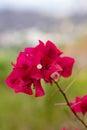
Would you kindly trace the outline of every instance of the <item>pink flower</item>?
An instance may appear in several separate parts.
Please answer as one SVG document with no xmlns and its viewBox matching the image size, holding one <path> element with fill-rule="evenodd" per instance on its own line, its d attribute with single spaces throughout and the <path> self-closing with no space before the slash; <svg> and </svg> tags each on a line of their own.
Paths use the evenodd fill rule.
<svg viewBox="0 0 87 130">
<path fill-rule="evenodd" d="M 74 63 L 74 59 L 69 57 L 61 57 L 62 52 L 50 41 L 47 41 L 45 45 L 42 41 L 39 41 L 39 45 L 33 48 L 24 48 L 26 49 L 22 52 L 20 52 L 18 58 L 17 56 L 17 60 L 16 64 L 13 64 L 12 62 L 13 68 L 14 66 L 13 70 L 9 76 L 7 77 L 6 82 L 7 83 L 9 87 L 13 88 L 15 91 L 16 92 L 23 92 L 27 94 L 32 95 L 34 92 L 32 88 L 32 84 L 34 87 L 35 91 L 35 95 L 36 97 L 43 96 L 45 94 L 41 84 L 41 79 L 44 79 L 45 82 L 53 83 L 52 82 L 53 79 L 56 80 L 58 79 L 59 75 L 64 77 L 68 77 L 70 76 L 72 72 L 72 68 Z"/>
<path fill-rule="evenodd" d="M 87 95 L 83 96 L 82 98 L 78 97 L 76 97 L 75 101 L 70 102 L 70 104 L 73 110 L 77 113 L 83 113 L 81 114 L 85 115 L 87 111 Z"/>
</svg>

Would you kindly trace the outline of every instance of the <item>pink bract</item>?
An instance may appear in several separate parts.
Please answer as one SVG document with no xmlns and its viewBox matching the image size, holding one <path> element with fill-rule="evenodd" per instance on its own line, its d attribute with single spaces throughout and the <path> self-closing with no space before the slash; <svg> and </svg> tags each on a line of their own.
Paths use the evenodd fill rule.
<svg viewBox="0 0 87 130">
<path fill-rule="evenodd" d="M 38 45 L 35 47 L 29 48 L 25 48 L 23 52 L 20 52 L 17 58 L 17 60 L 15 64 L 11 64 L 13 65 L 13 69 L 9 76 L 7 77 L 6 81 L 7 85 L 15 90 L 15 92 L 22 92 L 31 95 L 35 92 L 35 95 L 36 97 L 43 96 L 45 93 L 42 87 L 41 83 L 41 79 L 43 79 L 45 82 L 52 83 L 52 80 L 58 78 L 59 75 L 65 77 L 65 78 L 71 76 L 72 72 L 73 65 L 74 63 L 74 59 L 70 57 L 65 57 L 61 56 L 62 52 L 55 46 L 53 42 L 49 41 L 45 42 L 47 43 L 45 44 L 41 41 L 39 41 L 39 45 Z M 52 76 L 53 74 L 53 78 Z M 32 87 L 33 84 L 33 88 Z M 34 90 L 32 89 L 34 88 Z"/>
<path fill-rule="evenodd" d="M 75 101 L 70 102 L 70 104 L 73 110 L 77 113 L 83 113 L 81 114 L 85 115 L 87 111 L 87 95 L 83 96 L 82 98 L 78 97 L 76 97 Z"/>
<path fill-rule="evenodd" d="M 62 67 L 62 68 L 64 70 L 59 72 L 61 76 L 65 77 L 69 77 L 72 73 L 73 63 L 74 65 L 74 59 L 69 57 L 58 57 L 57 63 Z"/>
</svg>

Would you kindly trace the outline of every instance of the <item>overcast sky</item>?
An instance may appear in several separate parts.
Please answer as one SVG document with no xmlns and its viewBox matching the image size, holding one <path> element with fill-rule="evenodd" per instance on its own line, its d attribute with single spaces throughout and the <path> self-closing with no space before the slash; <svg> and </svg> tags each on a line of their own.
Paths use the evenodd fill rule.
<svg viewBox="0 0 87 130">
<path fill-rule="evenodd" d="M 63 13 L 69 13 L 77 11 L 81 11 L 84 12 L 82 11 L 87 11 L 87 0 L 0 0 L 0 8 L 7 8 L 20 9 L 18 10 L 23 9 L 31 9 L 41 11 L 45 11 L 53 13 L 58 13 L 56 12 Z"/>
</svg>

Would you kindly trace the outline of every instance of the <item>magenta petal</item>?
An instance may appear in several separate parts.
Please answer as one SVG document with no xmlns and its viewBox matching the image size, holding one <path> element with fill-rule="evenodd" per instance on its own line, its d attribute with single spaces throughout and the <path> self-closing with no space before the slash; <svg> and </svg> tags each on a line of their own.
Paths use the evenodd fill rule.
<svg viewBox="0 0 87 130">
<path fill-rule="evenodd" d="M 25 48 L 24 52 L 20 52 L 17 58 L 17 62 L 16 65 L 17 67 L 21 67 L 25 64 L 29 65 L 27 66 L 32 66 L 32 64 L 34 60 L 35 55 L 36 53 L 35 52 L 35 48 Z"/>
<path fill-rule="evenodd" d="M 35 92 L 35 97 L 38 97 L 46 95 L 45 94 L 45 93 L 41 85 L 40 80 L 36 80 L 35 82 L 34 80 Z"/>
<path fill-rule="evenodd" d="M 44 47 L 44 43 L 40 40 L 39 41 L 39 45 L 35 47 L 38 48 L 39 48 L 39 50 L 43 51 L 45 46 Z"/>
<path fill-rule="evenodd" d="M 32 89 L 30 87 L 26 86 L 23 90 L 22 92 L 26 94 L 31 95 L 33 94 Z"/>
<path fill-rule="evenodd" d="M 48 70 L 50 74 L 55 73 L 53 72 L 58 72 L 62 71 L 62 69 L 60 65 L 56 64 L 51 64 Z"/>
<path fill-rule="evenodd" d="M 33 93 L 33 92 L 30 86 L 26 86 L 23 88 L 23 92 L 27 94 L 32 95 Z"/>
<path fill-rule="evenodd" d="M 80 103 L 81 102 L 75 103 L 77 102 L 72 102 L 70 103 L 73 110 L 77 113 L 81 112 Z"/>
<path fill-rule="evenodd" d="M 70 102 L 70 104 L 73 110 L 77 113 L 82 112 L 83 115 L 85 115 L 87 111 L 87 95 L 83 96 L 85 97 L 79 98 L 81 97 L 76 97 L 76 100 L 74 102 Z"/>
<path fill-rule="evenodd" d="M 7 77 L 6 82 L 6 83 L 9 87 L 14 88 L 14 85 L 16 81 L 21 75 L 21 70 L 19 69 L 13 69 L 13 70 L 9 76 Z"/>
<path fill-rule="evenodd" d="M 19 83 L 19 81 L 22 81 L 22 77 L 27 73 L 26 67 L 23 67 L 23 68 L 20 67 L 18 68 L 14 68 L 13 71 L 10 73 L 10 75 L 7 77 L 6 82 L 8 84 L 8 86 L 10 86 L 11 88 L 13 88 L 13 86 L 15 85 L 16 82 Z M 27 76 L 26 77 L 27 77 Z M 17 81 L 18 81 L 18 82 Z"/>
<path fill-rule="evenodd" d="M 84 101 L 87 101 L 87 96 L 86 94 L 83 98 L 82 96 L 82 100 Z"/>
<path fill-rule="evenodd" d="M 44 42 L 40 40 L 39 41 L 40 45 L 44 46 Z"/>
<path fill-rule="evenodd" d="M 74 60 L 73 58 L 67 57 L 62 57 L 58 58 L 58 59 L 57 63 L 62 67 L 63 71 L 60 72 L 60 75 L 64 76 L 62 77 L 67 77 L 71 76 L 72 72 L 73 65 L 75 61 Z"/>
<path fill-rule="evenodd" d="M 15 87 L 15 91 L 16 93 L 20 92 L 31 95 L 33 94 L 33 92 L 30 86 L 23 86 L 25 87 L 21 86 L 19 87 L 18 85 L 16 89 Z"/>
<path fill-rule="evenodd" d="M 13 70 L 9 76 L 8 76 L 6 80 L 6 84 L 9 84 L 7 85 L 15 90 L 15 92 L 23 92 L 30 95 L 32 94 L 31 86 L 32 82 L 30 81 L 29 80 L 27 76 L 26 77 L 22 77 L 25 76 L 25 69 L 23 68 L 24 69 L 20 68 L 17 68 L 13 69 Z"/>
<path fill-rule="evenodd" d="M 33 94 L 31 87 L 32 83 L 31 81 L 27 82 L 23 81 L 20 77 L 15 81 L 14 87 L 15 85 L 14 89 L 16 93 L 21 92 L 31 95 Z"/>
<path fill-rule="evenodd" d="M 37 67 L 34 72 L 31 73 L 31 78 L 34 79 L 38 80 L 42 78 L 42 74 L 41 73 L 39 69 L 38 71 Z"/>
<path fill-rule="evenodd" d="M 35 48 L 25 48 L 24 51 L 28 54 L 30 55 L 28 56 L 32 56 L 34 53 L 35 52 Z"/>
<path fill-rule="evenodd" d="M 22 65 L 26 63 L 26 59 L 25 54 L 24 52 L 20 52 L 17 58 L 17 61 L 16 66 L 18 67 L 22 67 Z"/>
<path fill-rule="evenodd" d="M 81 103 L 82 101 L 81 105 L 81 109 L 83 114 L 85 114 L 87 111 L 87 95 L 85 95 L 85 96 L 81 98 Z"/>
<path fill-rule="evenodd" d="M 46 82 L 51 82 L 52 78 L 52 74 L 55 72 L 60 73 L 58 72 L 62 71 L 62 69 L 60 65 L 56 64 L 51 64 L 49 68 L 48 69 L 44 71 L 43 76 L 43 77 Z"/>
<path fill-rule="evenodd" d="M 77 113 L 81 112 L 81 102 L 82 104 L 81 99 L 82 98 L 76 97 L 76 100 L 71 102 L 70 103 L 72 109 Z"/>
<path fill-rule="evenodd" d="M 48 57 L 56 59 L 54 58 L 58 58 L 56 57 L 62 54 L 62 53 L 55 45 L 54 43 L 48 40 L 46 43 L 46 48 L 45 46 L 46 52 Z"/>
</svg>

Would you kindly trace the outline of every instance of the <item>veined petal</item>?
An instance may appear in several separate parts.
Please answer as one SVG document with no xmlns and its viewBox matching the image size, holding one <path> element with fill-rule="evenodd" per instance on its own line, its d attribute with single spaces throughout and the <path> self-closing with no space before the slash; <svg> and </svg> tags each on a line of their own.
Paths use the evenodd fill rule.
<svg viewBox="0 0 87 130">
<path fill-rule="evenodd" d="M 63 53 L 56 47 L 54 43 L 48 40 L 46 43 L 46 46 L 45 47 L 47 56 L 53 59 L 55 59 L 60 55 Z"/>
<path fill-rule="evenodd" d="M 63 71 L 59 72 L 61 76 L 62 75 L 64 77 L 68 77 L 72 74 L 72 70 L 74 62 L 75 62 L 73 58 L 67 57 L 59 57 L 57 61 L 58 64 L 62 67 Z"/>
<path fill-rule="evenodd" d="M 46 82 L 50 82 L 51 83 L 52 80 L 52 74 L 56 72 L 56 73 L 58 73 L 63 70 L 62 69 L 60 65 L 57 64 L 51 64 L 49 67 L 49 68 L 46 69 L 43 71 L 43 78 Z M 56 75 L 54 76 L 54 80 L 56 78 Z M 58 76 L 58 75 L 57 75 Z M 57 78 L 58 78 L 58 77 Z"/>
<path fill-rule="evenodd" d="M 15 92 L 18 93 L 20 92 L 31 95 L 33 94 L 33 92 L 31 88 L 31 85 L 29 85 L 23 86 L 25 87 L 18 85 L 20 86 L 15 87 Z"/>
<path fill-rule="evenodd" d="M 34 80 L 35 92 L 35 97 L 38 97 L 46 95 L 45 94 L 45 93 L 41 85 L 40 80 L 36 80 L 35 82 Z"/>
</svg>

